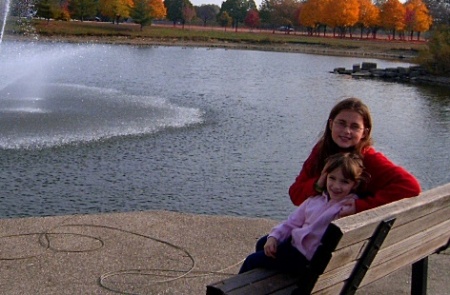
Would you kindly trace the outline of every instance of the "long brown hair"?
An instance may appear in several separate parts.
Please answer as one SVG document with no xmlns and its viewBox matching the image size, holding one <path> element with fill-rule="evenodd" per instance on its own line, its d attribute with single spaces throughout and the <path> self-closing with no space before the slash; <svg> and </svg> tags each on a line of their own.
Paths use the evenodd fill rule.
<svg viewBox="0 0 450 295">
<path fill-rule="evenodd" d="M 341 101 L 334 106 L 330 113 L 326 123 L 325 130 L 317 145 L 318 145 L 319 157 L 317 162 L 314 167 L 314 173 L 319 175 L 323 168 L 328 157 L 342 151 L 340 147 L 332 139 L 330 124 L 329 125 L 330 120 L 334 120 L 337 115 L 342 111 L 347 110 L 356 112 L 362 116 L 365 130 L 365 135 L 355 147 L 345 150 L 347 152 L 353 152 L 362 155 L 364 150 L 372 145 L 373 141 L 371 136 L 372 130 L 372 119 L 369 108 L 358 98 L 351 97 Z"/>
</svg>

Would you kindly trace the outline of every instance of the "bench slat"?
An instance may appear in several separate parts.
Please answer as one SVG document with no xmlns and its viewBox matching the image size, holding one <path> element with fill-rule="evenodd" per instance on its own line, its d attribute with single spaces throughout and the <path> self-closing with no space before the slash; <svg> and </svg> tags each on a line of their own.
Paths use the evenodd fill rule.
<svg viewBox="0 0 450 295">
<path fill-rule="evenodd" d="M 374 266 L 384 263 L 385 261 L 389 261 L 402 252 L 407 253 L 414 252 L 414 250 L 417 246 L 422 244 L 428 246 L 428 252 L 425 256 L 429 255 L 435 252 L 439 248 L 445 245 L 450 237 L 450 219 L 445 222 L 437 225 L 428 229 L 427 230 L 416 234 L 387 247 L 382 247 L 378 254 L 373 263 Z M 436 247 L 426 244 L 430 241 L 434 240 L 440 237 L 442 238 L 442 243 Z"/>
<path fill-rule="evenodd" d="M 345 284 L 345 281 L 342 281 L 334 285 L 330 286 L 325 289 L 315 290 L 312 293 L 312 294 L 317 295 L 335 295 L 340 294 L 340 291 L 344 288 Z"/>
<path fill-rule="evenodd" d="M 271 294 L 277 291 L 284 290 L 289 287 L 295 287 L 298 280 L 298 277 L 294 275 L 286 273 L 281 273 L 281 272 L 272 277 L 271 275 L 270 280 L 260 280 L 226 293 L 228 295 L 239 295 L 262 294 Z"/>
<path fill-rule="evenodd" d="M 315 285 L 313 291 L 313 293 L 317 292 L 321 290 L 326 289 L 348 279 L 350 276 L 356 264 L 356 261 L 351 262 L 353 263 L 348 263 L 338 268 L 336 268 L 332 270 L 321 275 Z"/>
<path fill-rule="evenodd" d="M 445 222 L 449 219 L 450 213 L 450 204 L 446 207 L 440 209 L 442 210 L 435 211 L 431 214 L 421 216 L 421 217 L 406 223 L 399 225 L 394 225 L 394 227 L 389 234 L 382 247 L 386 247 L 405 239 L 410 236 L 425 231 L 434 226 L 441 223 Z"/>
<path fill-rule="evenodd" d="M 223 280 L 207 286 L 207 294 L 210 295 L 220 294 L 224 294 L 233 290 L 239 288 L 243 285 L 251 284 L 256 281 L 263 280 L 273 276 L 279 272 L 276 270 L 271 270 L 255 269 L 248 272 L 239 275 L 239 280 L 234 277 L 228 278 Z"/>
<path fill-rule="evenodd" d="M 337 220 L 332 223 L 339 227 L 344 235 L 337 248 L 339 249 L 367 239 L 372 235 L 381 220 L 386 220 L 396 216 L 396 221 L 395 226 L 400 226 L 403 224 L 419 218 L 424 215 L 432 214 L 434 212 L 449 206 L 450 202 L 449 185 L 446 184 L 447 192 L 441 188 L 428 191 L 417 197 L 409 198 L 405 199 L 376 208 L 343 218 Z M 436 194 L 432 193 L 436 190 Z"/>
<path fill-rule="evenodd" d="M 380 264 L 370 269 L 364 278 L 361 284 L 361 287 L 366 285 L 383 277 L 401 268 L 409 265 L 414 262 L 418 261 L 423 258 L 429 255 L 429 247 L 437 248 L 448 240 L 448 236 L 446 237 L 442 236 L 435 239 L 424 244 L 419 245 L 413 252 L 407 252 L 400 255 L 383 264 Z"/>
<path fill-rule="evenodd" d="M 420 232 L 425 230 L 447 220 L 450 215 L 450 206 L 426 215 L 421 218 L 414 220 L 409 223 L 403 224 L 397 227 L 395 222 L 394 225 L 388 236 L 383 244 L 383 247 L 387 247 L 397 242 L 406 238 L 415 232 Z M 342 248 L 333 253 L 333 257 L 330 261 L 325 271 L 326 272 L 358 259 L 362 254 L 362 252 L 367 243 L 367 239 L 357 243 L 346 248 Z"/>
<path fill-rule="evenodd" d="M 409 239 L 387 247 L 382 246 L 382 247 L 372 264 L 372 269 L 381 264 L 385 266 L 388 262 L 391 267 L 382 266 L 378 268 L 385 272 L 381 275 L 378 275 L 376 279 L 380 278 L 389 274 L 400 268 L 412 263 L 411 261 L 412 257 L 419 257 L 415 260 L 419 260 L 422 258 L 435 252 L 436 250 L 445 245 L 450 237 L 450 219 L 448 221 L 429 229 L 425 232 L 423 232 L 409 238 Z M 325 289 L 349 278 L 356 263 L 354 259 L 340 267 L 329 270 L 320 276 L 318 281 L 315 286 L 314 292 Z M 410 261 L 400 265 L 399 260 L 394 264 L 391 265 L 391 261 L 397 258 L 398 254 L 406 251 L 405 257 Z M 423 249 L 417 249 L 417 246 L 423 244 L 429 253 L 424 254 Z M 435 241 L 436 237 L 440 241 Z M 368 273 L 366 277 L 370 274 Z"/>
</svg>

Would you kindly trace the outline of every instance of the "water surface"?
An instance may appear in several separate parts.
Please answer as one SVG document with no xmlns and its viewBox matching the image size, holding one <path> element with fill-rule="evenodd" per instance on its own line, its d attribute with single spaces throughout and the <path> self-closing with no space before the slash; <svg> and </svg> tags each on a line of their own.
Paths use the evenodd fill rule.
<svg viewBox="0 0 450 295">
<path fill-rule="evenodd" d="M 0 217 L 15 217 L 162 209 L 185 212 L 260 217 L 283 218 L 294 208 L 290 203 L 287 191 L 324 127 L 329 111 L 338 100 L 350 96 L 360 97 L 368 104 L 373 114 L 375 146 L 395 162 L 405 167 L 417 176 L 425 190 L 450 181 L 448 152 L 450 121 L 449 89 L 373 80 L 358 80 L 329 73 L 334 67 L 348 67 L 364 61 L 376 62 L 380 68 L 407 65 L 399 62 L 368 59 L 309 55 L 305 54 L 198 48 L 55 44 L 32 44 L 3 42 L 0 54 L 0 183 Z"/>
</svg>

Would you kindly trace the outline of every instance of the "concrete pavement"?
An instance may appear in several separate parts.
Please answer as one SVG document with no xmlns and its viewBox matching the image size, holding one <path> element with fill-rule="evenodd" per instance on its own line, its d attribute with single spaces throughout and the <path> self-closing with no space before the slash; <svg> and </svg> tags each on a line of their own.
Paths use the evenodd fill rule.
<svg viewBox="0 0 450 295">
<path fill-rule="evenodd" d="M 243 259 L 252 252 L 257 239 L 268 231 L 277 221 L 266 219 L 198 215 L 161 211 L 140 212 L 27 218 L 0 219 L 0 294 L 138 294 L 205 294 L 207 284 L 224 278 L 237 272 Z M 428 295 L 450 295 L 450 250 L 443 253 L 432 255 L 429 261 Z M 363 289 L 356 294 L 410 294 L 410 268 L 406 268 Z"/>
</svg>

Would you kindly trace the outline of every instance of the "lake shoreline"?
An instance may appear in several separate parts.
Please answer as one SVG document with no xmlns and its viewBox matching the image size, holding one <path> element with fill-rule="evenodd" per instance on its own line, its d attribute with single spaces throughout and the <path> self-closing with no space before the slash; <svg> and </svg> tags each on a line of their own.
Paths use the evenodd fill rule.
<svg viewBox="0 0 450 295">
<path fill-rule="evenodd" d="M 293 53 L 300 53 L 321 55 L 336 56 L 362 57 L 383 59 L 388 60 L 399 60 L 413 63 L 419 52 L 412 50 L 384 50 L 377 48 L 364 47 L 351 49 L 312 44 L 291 44 L 284 43 L 272 44 L 258 44 L 246 42 L 231 42 L 215 40 L 207 41 L 202 41 L 182 40 L 175 38 L 169 40 L 165 40 L 149 38 L 134 38 L 126 36 L 75 36 L 71 35 L 49 36 L 30 37 L 24 36 L 16 36 L 6 35 L 3 40 L 18 41 L 45 42 L 53 42 L 57 43 L 62 42 L 85 44 L 93 43 L 98 44 L 135 45 L 136 46 L 171 46 L 219 49 L 252 50 Z"/>
<path fill-rule="evenodd" d="M 108 44 L 121 45 L 140 46 L 147 47 L 158 46 L 162 47 L 175 46 L 187 48 L 200 48 L 234 50 L 249 50 L 308 54 L 332 56 L 342 56 L 362 58 L 370 58 L 386 60 L 395 60 L 415 64 L 415 59 L 418 55 L 418 52 L 413 50 L 385 50 L 373 47 L 347 48 L 331 47 L 322 45 L 308 44 L 289 44 L 285 43 L 271 44 L 257 44 L 246 42 L 231 42 L 215 40 L 207 41 L 202 41 L 182 40 L 175 38 L 169 40 L 165 40 L 149 38 L 137 38 L 125 36 L 76 36 L 72 35 L 42 36 L 32 38 L 28 36 L 16 36 L 6 35 L 3 40 L 33 42 L 69 43 L 86 44 Z M 450 78 L 446 77 L 438 77 L 427 74 L 411 81 L 396 81 L 404 83 L 416 82 L 421 84 L 436 85 L 450 87 Z"/>
</svg>

